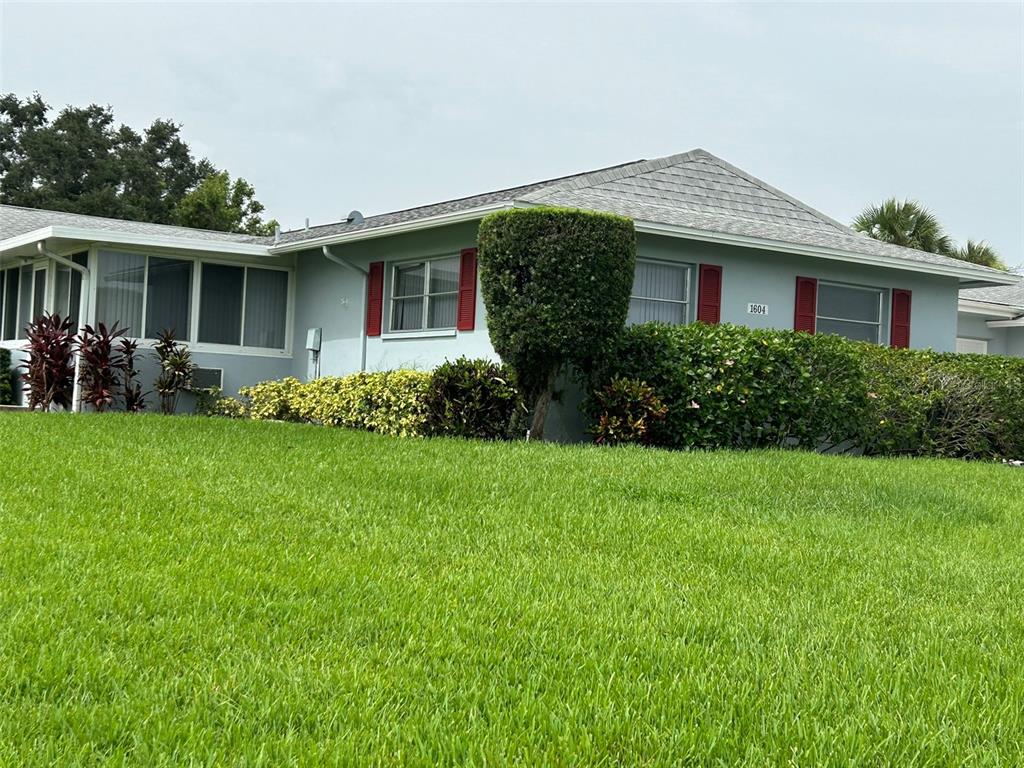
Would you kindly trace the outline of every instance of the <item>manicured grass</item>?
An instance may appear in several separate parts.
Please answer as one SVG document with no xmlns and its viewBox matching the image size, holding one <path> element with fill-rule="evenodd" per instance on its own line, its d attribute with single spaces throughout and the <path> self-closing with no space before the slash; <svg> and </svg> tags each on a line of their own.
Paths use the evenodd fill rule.
<svg viewBox="0 0 1024 768">
<path fill-rule="evenodd" d="M 308 426 L 179 418 L 0 414 L 0 765 L 128 763 L 138 765 L 425 764 L 1013 765 L 1024 759 L 1024 470 L 956 462 L 841 459 L 791 453 L 683 455 L 641 450 L 403 440 Z"/>
</svg>

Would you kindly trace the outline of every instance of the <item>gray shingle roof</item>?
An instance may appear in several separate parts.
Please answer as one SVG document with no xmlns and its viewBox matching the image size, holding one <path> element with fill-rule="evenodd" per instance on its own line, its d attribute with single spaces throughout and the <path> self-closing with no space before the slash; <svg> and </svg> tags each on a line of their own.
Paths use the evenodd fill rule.
<svg viewBox="0 0 1024 768">
<path fill-rule="evenodd" d="M 581 180 L 546 187 L 522 196 L 524 202 L 575 207 L 613 212 L 642 221 L 842 251 L 893 260 L 967 269 L 978 274 L 980 280 L 990 276 L 1004 277 L 1005 273 L 935 254 L 883 243 L 853 230 L 705 151 L 699 150 L 624 167 L 591 184 Z"/>
<path fill-rule="evenodd" d="M 599 170 L 529 184 L 418 207 L 366 217 L 362 223 L 340 222 L 283 232 L 277 244 L 284 245 L 335 235 L 368 230 L 390 225 L 464 211 L 498 203 L 511 203 L 534 191 L 569 180 L 590 177 L 608 171 L 640 164 L 645 161 L 635 161 L 630 163 Z"/>
<path fill-rule="evenodd" d="M 1024 313 L 1024 277 L 1015 285 L 966 289 L 960 291 L 960 298 L 969 300 L 1006 306 L 1012 308 L 1019 309 Z"/>
<path fill-rule="evenodd" d="M 279 239 L 200 230 L 6 206 L 0 206 L 0 240 L 50 225 L 76 226 L 134 234 L 283 247 L 290 251 L 308 243 L 448 214 L 464 212 L 494 204 L 536 204 L 565 206 L 618 213 L 646 223 L 670 225 L 709 233 L 740 236 L 787 244 L 835 250 L 855 256 L 880 258 L 897 262 L 957 269 L 971 273 L 978 281 L 1005 280 L 1005 273 L 938 255 L 883 243 L 853 230 L 704 150 L 697 150 L 652 160 L 642 160 L 593 171 L 369 217 L 360 222 L 340 222 L 281 233 Z"/>
<path fill-rule="evenodd" d="M 227 242 L 261 244 L 270 244 L 274 238 L 262 237 L 124 220 L 91 216 L 65 212 L 34 209 L 0 204 L 0 241 L 50 226 L 80 227 L 95 230 L 108 230 L 112 232 L 150 236 L 183 238 L 213 242 Z"/>
</svg>

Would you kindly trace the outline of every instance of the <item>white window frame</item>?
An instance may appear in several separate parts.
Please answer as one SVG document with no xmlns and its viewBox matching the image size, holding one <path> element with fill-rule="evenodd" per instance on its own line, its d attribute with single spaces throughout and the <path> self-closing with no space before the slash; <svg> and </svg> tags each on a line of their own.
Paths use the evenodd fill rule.
<svg viewBox="0 0 1024 768">
<path fill-rule="evenodd" d="M 13 341 L 17 341 L 17 338 L 7 339 L 4 335 L 4 328 L 6 324 L 7 310 L 7 288 L 8 272 L 12 272 L 18 275 L 18 289 L 15 294 L 14 304 L 15 324 L 17 327 L 17 318 L 19 317 L 20 287 L 20 265 L 12 264 L 4 265 L 0 264 L 0 342 Z"/>
<path fill-rule="evenodd" d="M 192 288 L 189 321 L 190 328 L 189 337 L 177 339 L 187 344 L 191 351 L 200 353 L 223 354 L 269 357 L 292 357 L 295 292 L 294 267 L 256 263 L 237 260 L 201 257 L 176 253 L 161 253 L 150 250 L 100 246 L 91 250 L 90 265 L 94 278 L 91 282 L 90 319 L 94 324 L 96 318 L 98 291 L 98 261 L 101 252 L 132 254 L 146 257 L 141 316 L 144 331 L 148 298 L 148 274 L 150 257 L 192 262 Z M 260 347 L 248 347 L 243 344 L 217 344 L 198 341 L 202 278 L 202 263 L 236 267 L 275 270 L 287 273 L 288 279 L 284 349 Z M 240 341 L 244 341 L 245 306 L 248 269 L 243 274 L 243 293 Z M 133 337 L 141 347 L 151 348 L 158 342 L 155 338 Z"/>
<path fill-rule="evenodd" d="M 390 262 L 386 262 L 387 286 L 386 284 L 388 306 L 386 330 L 381 336 L 395 338 L 406 338 L 455 335 L 458 321 L 458 310 L 459 288 L 461 284 L 461 273 L 456 290 L 430 293 L 430 271 L 432 262 L 454 259 L 459 264 L 460 253 L 444 253 L 425 257 Z M 420 328 L 403 330 L 393 328 L 395 301 L 419 298 L 424 298 Z M 423 294 L 395 297 L 396 274 L 399 268 L 414 266 L 424 264 L 424 285 Z M 432 328 L 427 325 L 430 301 L 434 297 L 453 295 L 456 299 L 456 322 L 449 326 L 441 326 Z"/>
<path fill-rule="evenodd" d="M 824 280 L 818 280 L 818 287 L 815 305 L 815 326 L 816 330 L 820 320 L 848 323 L 876 327 L 876 338 L 873 343 L 880 345 L 883 343 L 883 332 L 885 328 L 885 311 L 886 297 L 889 292 L 888 289 Z M 820 291 L 820 286 L 831 286 L 840 288 L 858 290 L 878 294 L 878 322 L 856 320 L 821 314 Z"/>
<path fill-rule="evenodd" d="M 652 301 L 670 304 L 680 304 L 684 306 L 684 325 L 693 322 L 694 315 L 693 306 L 693 275 L 695 265 L 685 262 L 672 261 L 663 259 L 639 258 L 635 259 L 637 264 L 653 264 L 683 269 L 685 274 L 684 285 L 684 293 L 685 299 L 681 300 L 642 296 L 634 293 L 636 281 L 634 269 L 634 280 L 629 299 L 631 304 L 634 299 L 645 301 Z"/>
</svg>

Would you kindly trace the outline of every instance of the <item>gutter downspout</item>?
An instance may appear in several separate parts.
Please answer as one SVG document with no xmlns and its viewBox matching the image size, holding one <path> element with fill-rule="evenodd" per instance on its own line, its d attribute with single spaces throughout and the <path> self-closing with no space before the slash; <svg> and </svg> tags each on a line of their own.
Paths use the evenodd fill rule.
<svg viewBox="0 0 1024 768">
<path fill-rule="evenodd" d="M 47 249 L 45 241 L 37 241 L 37 249 L 40 255 L 53 260 L 59 264 L 70 268 L 80 273 L 82 277 L 80 296 L 79 319 L 90 317 L 88 303 L 91 294 L 90 286 L 91 280 L 91 273 L 89 268 L 76 263 Z M 72 399 L 72 411 L 78 414 L 81 410 L 81 387 L 80 382 L 81 352 L 77 350 L 75 360 L 75 368 Z"/>
<path fill-rule="evenodd" d="M 325 245 L 322 248 L 323 255 L 330 261 L 354 271 L 363 276 L 362 287 L 363 304 L 361 314 L 361 325 L 360 329 L 361 343 L 361 349 L 360 372 L 366 371 L 367 344 L 366 325 L 366 307 L 368 288 L 368 279 L 369 275 L 368 271 L 332 253 L 329 246 Z"/>
</svg>

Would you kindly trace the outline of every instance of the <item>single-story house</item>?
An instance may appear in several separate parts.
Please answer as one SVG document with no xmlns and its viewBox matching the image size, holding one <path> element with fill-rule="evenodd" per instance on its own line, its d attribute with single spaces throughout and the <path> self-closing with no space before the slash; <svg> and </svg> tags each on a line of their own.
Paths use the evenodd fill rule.
<svg viewBox="0 0 1024 768">
<path fill-rule="evenodd" d="M 1018 285 L 1015 277 L 999 271 L 870 239 L 702 149 L 364 218 L 358 211 L 335 223 L 257 237 L 6 206 L 0 207 L 0 346 L 22 348 L 26 322 L 46 309 L 70 314 L 81 323 L 126 325 L 145 347 L 167 327 L 189 343 L 206 384 L 220 383 L 227 393 L 262 380 L 291 376 L 303 378 L 406 367 L 430 368 L 455 356 L 494 357 L 477 280 L 475 243 L 480 218 L 509 207 L 551 205 L 612 212 L 633 218 L 638 234 L 638 260 L 629 320 L 685 323 L 697 320 L 840 334 L 881 344 L 954 351 L 960 339 L 988 339 L 988 351 L 1024 354 L 1020 341 L 995 343 L 1004 323 L 1024 312 L 992 298 L 1007 286 Z M 969 314 L 975 303 L 986 303 L 995 314 Z"/>
<path fill-rule="evenodd" d="M 1018 278 L 1017 283 L 1010 285 L 963 289 L 960 294 L 958 319 L 957 352 L 1006 355 L 1024 357 L 1024 278 Z"/>
</svg>

